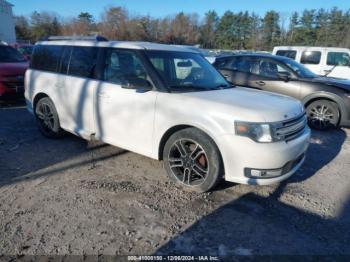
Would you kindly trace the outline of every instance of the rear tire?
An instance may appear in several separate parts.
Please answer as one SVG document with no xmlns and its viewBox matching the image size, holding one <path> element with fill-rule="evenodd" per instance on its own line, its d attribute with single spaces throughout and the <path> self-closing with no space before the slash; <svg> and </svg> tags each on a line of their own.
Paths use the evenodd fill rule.
<svg viewBox="0 0 350 262">
<path fill-rule="evenodd" d="M 53 102 L 52 101 L 49 97 L 45 97 L 40 99 L 37 103 L 35 107 L 35 117 L 37 121 L 40 132 L 46 137 L 55 139 L 60 138 L 64 135 L 64 133 L 63 129 L 61 129 L 58 115 L 55 107 Z"/>
<path fill-rule="evenodd" d="M 308 122 L 310 127 L 317 130 L 327 130 L 337 128 L 339 123 L 340 117 L 340 113 L 338 105 L 334 102 L 327 100 L 316 100 L 308 105 L 306 108 L 306 112 L 308 117 Z"/>
<path fill-rule="evenodd" d="M 219 183 L 223 176 L 223 166 L 219 150 L 213 140 L 203 132 L 195 128 L 187 128 L 174 133 L 168 140 L 165 145 L 163 153 L 164 166 L 170 179 L 178 184 L 180 184 L 187 190 L 199 192 L 205 192 L 210 190 L 216 186 Z"/>
</svg>

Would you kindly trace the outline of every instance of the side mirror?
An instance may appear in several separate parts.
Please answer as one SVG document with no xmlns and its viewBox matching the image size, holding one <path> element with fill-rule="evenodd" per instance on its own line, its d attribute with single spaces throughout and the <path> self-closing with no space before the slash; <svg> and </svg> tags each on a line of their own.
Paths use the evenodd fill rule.
<svg viewBox="0 0 350 262">
<path fill-rule="evenodd" d="M 133 79 L 126 84 L 124 84 L 123 83 L 122 88 L 127 89 L 131 89 L 144 92 L 151 91 L 153 88 L 152 84 L 147 80 L 145 79 L 135 78 L 137 79 Z"/>
<path fill-rule="evenodd" d="M 278 78 L 286 82 L 290 81 L 291 77 L 291 74 L 288 72 L 280 72 L 276 75 L 278 75 Z"/>
</svg>

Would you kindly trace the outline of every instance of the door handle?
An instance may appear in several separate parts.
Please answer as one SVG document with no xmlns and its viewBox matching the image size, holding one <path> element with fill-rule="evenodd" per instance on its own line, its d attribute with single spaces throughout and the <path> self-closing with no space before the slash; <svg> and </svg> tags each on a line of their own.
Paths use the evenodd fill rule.
<svg viewBox="0 0 350 262">
<path fill-rule="evenodd" d="M 265 84 L 265 82 L 263 81 L 257 81 L 256 84 L 258 84 L 260 86 L 264 86 Z"/>
</svg>

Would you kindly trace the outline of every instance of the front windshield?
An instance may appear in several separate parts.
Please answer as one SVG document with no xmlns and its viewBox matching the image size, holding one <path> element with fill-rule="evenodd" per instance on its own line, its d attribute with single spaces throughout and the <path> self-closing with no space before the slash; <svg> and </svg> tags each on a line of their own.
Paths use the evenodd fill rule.
<svg viewBox="0 0 350 262">
<path fill-rule="evenodd" d="M 314 78 L 318 76 L 312 72 L 304 66 L 291 59 L 285 59 L 284 61 L 286 65 L 290 67 L 300 78 Z"/>
<path fill-rule="evenodd" d="M 214 90 L 226 88 L 230 88 L 231 86 L 220 73 L 218 73 L 214 67 L 209 63 L 199 54 L 187 52 L 159 51 L 146 51 L 148 57 L 155 68 L 164 80 L 169 88 L 176 91 L 185 91 Z"/>
<path fill-rule="evenodd" d="M 33 46 L 23 46 L 18 49 L 20 53 L 22 53 L 24 55 L 31 55 L 33 51 Z"/>
<path fill-rule="evenodd" d="M 22 54 L 15 49 L 11 47 L 7 46 L 1 46 L 0 49 L 0 63 L 11 63 L 24 62 L 26 61 Z"/>
</svg>

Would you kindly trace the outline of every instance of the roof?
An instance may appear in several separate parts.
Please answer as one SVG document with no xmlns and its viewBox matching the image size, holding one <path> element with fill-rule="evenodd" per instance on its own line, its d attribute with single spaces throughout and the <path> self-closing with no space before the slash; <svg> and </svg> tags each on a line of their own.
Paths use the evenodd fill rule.
<svg viewBox="0 0 350 262">
<path fill-rule="evenodd" d="M 129 49 L 148 50 L 171 51 L 179 51 L 184 52 L 199 53 L 199 52 L 191 48 L 184 46 L 178 46 L 162 44 L 148 42 L 128 41 L 97 41 L 75 40 L 62 40 L 58 41 L 42 41 L 37 43 L 36 45 L 58 45 L 81 46 L 88 46 L 105 47 L 122 48 Z"/>
<path fill-rule="evenodd" d="M 349 49 L 348 48 L 334 47 L 329 47 L 311 46 L 275 46 L 274 49 L 279 50 L 277 49 L 291 50 L 295 50 L 304 49 L 313 50 L 326 49 L 342 51 L 349 51 Z"/>
</svg>

